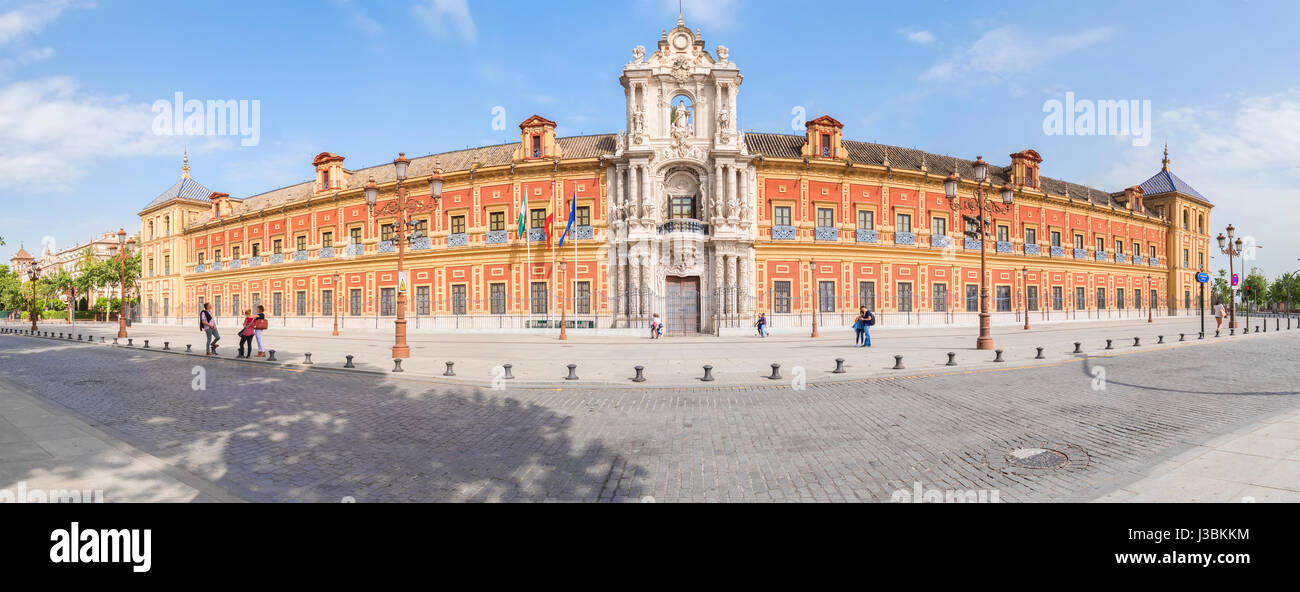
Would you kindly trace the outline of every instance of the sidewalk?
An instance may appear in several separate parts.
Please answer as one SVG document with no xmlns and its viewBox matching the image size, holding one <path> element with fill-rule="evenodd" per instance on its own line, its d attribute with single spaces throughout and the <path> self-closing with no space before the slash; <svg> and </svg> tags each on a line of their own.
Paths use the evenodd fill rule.
<svg viewBox="0 0 1300 592">
<path fill-rule="evenodd" d="M 1248 427 L 1198 446 L 1154 468 L 1149 476 L 1093 501 L 1100 502 L 1300 502 L 1300 412 L 1292 412 Z"/>
<path fill-rule="evenodd" d="M 403 361 L 401 377 L 450 384 L 520 388 L 554 388 L 565 385 L 590 385 L 659 388 L 791 385 L 797 380 L 814 383 L 1018 367 L 1060 363 L 1076 359 L 1074 342 L 1081 342 L 1080 352 L 1089 355 L 1113 355 L 1266 336 L 1262 333 L 1214 339 L 1212 319 L 1205 340 L 1197 340 L 1201 322 L 1195 317 L 1174 317 L 1148 323 L 1143 320 L 1037 325 L 1027 331 L 1019 327 L 996 327 L 993 332 L 997 348 L 1003 350 L 1003 362 L 994 362 L 995 352 L 974 349 L 977 329 L 968 327 L 925 329 L 879 328 L 872 331 L 873 348 L 854 348 L 850 329 L 823 330 L 819 340 L 802 336 L 744 337 L 690 336 L 653 340 L 643 337 L 594 336 L 575 329 L 564 342 L 549 334 L 422 334 L 408 336 L 412 358 Z M 348 354 L 354 356 L 355 371 L 393 376 L 392 331 L 348 331 L 335 338 L 327 332 L 273 328 L 263 335 L 267 349 L 276 351 L 277 363 L 316 370 L 342 370 Z M 129 330 L 134 348 L 160 350 L 168 341 L 173 354 L 183 352 L 187 344 L 202 358 L 205 336 L 195 328 L 136 324 Z M 49 323 L 40 330 L 90 335 L 111 344 L 117 326 Z M 239 339 L 233 330 L 223 331 L 219 357 L 234 361 Z M 702 382 L 705 364 L 713 366 L 714 382 Z M 646 382 L 632 383 L 637 365 L 643 366 Z M 779 380 L 768 380 L 773 362 L 781 365 Z M 568 364 L 575 364 L 578 381 L 566 381 Z M 1300 334 L 1300 323 L 1289 333 L 1283 323 L 1282 337 Z M 897 355 L 903 356 L 904 370 L 893 370 Z M 844 373 L 834 373 L 837 358 L 844 359 Z M 947 352 L 956 353 L 956 366 L 947 366 Z M 512 381 L 504 379 L 504 364 L 511 364 Z M 454 376 L 445 376 L 447 362 L 453 362 Z M 269 363 L 269 358 L 255 358 L 244 363 Z M 302 364 L 310 351 L 313 366 Z M 1037 347 L 1043 347 L 1043 359 L 1037 359 Z M 1106 339 L 1112 340 L 1112 349 L 1106 350 Z"/>
<path fill-rule="evenodd" d="M 87 424 L 66 411 L 32 397 L 0 381 L 0 502 L 44 502 L 49 500 L 66 502 L 236 502 L 240 500 L 209 483 L 166 464 L 161 460 L 120 441 Z"/>
</svg>

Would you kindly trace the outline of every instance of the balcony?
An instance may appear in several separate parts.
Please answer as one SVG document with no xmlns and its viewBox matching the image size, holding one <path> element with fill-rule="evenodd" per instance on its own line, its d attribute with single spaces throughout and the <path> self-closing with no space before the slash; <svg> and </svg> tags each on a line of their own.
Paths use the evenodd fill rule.
<svg viewBox="0 0 1300 592">
<path fill-rule="evenodd" d="M 259 255 L 253 255 L 249 260 L 249 266 L 252 267 L 261 266 L 263 257 Z"/>
<path fill-rule="evenodd" d="M 1127 256 L 1122 253 L 1115 253 L 1114 258 L 1116 263 L 1127 263 Z"/>
<path fill-rule="evenodd" d="M 241 268 L 241 261 L 238 259 L 234 259 L 230 261 L 229 269 L 234 270 Z"/>
<path fill-rule="evenodd" d="M 292 260 L 295 262 L 303 262 L 308 260 L 308 256 L 309 252 L 304 249 L 302 250 L 297 250 L 292 253 Z"/>
<path fill-rule="evenodd" d="M 980 240 L 971 238 L 964 238 L 964 249 L 969 250 L 980 250 L 982 247 L 982 243 Z"/>
<path fill-rule="evenodd" d="M 839 236 L 837 227 L 827 227 L 819 226 L 815 228 L 814 237 L 816 241 L 829 241 L 831 242 L 838 241 Z"/>
<path fill-rule="evenodd" d="M 1013 244 L 1009 241 L 997 241 L 995 245 L 995 249 L 997 253 L 1002 254 L 1010 254 L 1014 253 Z"/>
<path fill-rule="evenodd" d="M 318 255 L 319 258 L 332 258 L 336 255 L 335 247 L 331 246 L 327 246 L 320 249 L 319 248 Z"/>
<path fill-rule="evenodd" d="M 468 233 L 454 233 L 448 235 L 446 243 L 448 247 L 463 247 L 468 246 Z"/>
<path fill-rule="evenodd" d="M 930 246 L 937 248 L 948 248 L 951 244 L 951 237 L 944 235 L 930 235 Z"/>
<path fill-rule="evenodd" d="M 1086 249 L 1080 248 L 1074 248 L 1073 251 L 1073 257 L 1076 259 L 1086 259 L 1087 255 Z"/>
<path fill-rule="evenodd" d="M 205 266 L 206 265 L 202 263 L 198 263 L 200 264 L 197 264 L 195 269 L 196 273 L 202 273 L 206 271 Z"/>
<path fill-rule="evenodd" d="M 505 230 L 495 230 L 486 232 L 486 238 L 485 240 L 486 244 L 506 244 L 508 241 L 509 232 Z"/>
<path fill-rule="evenodd" d="M 269 255 L 267 262 L 271 264 L 275 264 L 284 263 L 284 253 L 277 253 Z"/>
<path fill-rule="evenodd" d="M 409 239 L 409 245 L 412 250 L 427 250 L 432 248 L 432 241 L 431 237 L 425 236 L 417 238 Z"/>
<path fill-rule="evenodd" d="M 778 225 L 774 225 L 771 229 L 772 240 L 795 240 L 797 235 L 794 226 Z"/>
<path fill-rule="evenodd" d="M 1158 267 L 1160 266 L 1159 259 L 1156 257 L 1151 257 L 1149 260 L 1149 265 L 1153 267 Z"/>
<path fill-rule="evenodd" d="M 580 225 L 574 227 L 574 235 L 576 240 L 585 240 L 594 239 L 594 228 L 589 225 Z"/>
<path fill-rule="evenodd" d="M 379 242 L 377 246 L 377 253 L 392 253 L 396 252 L 396 248 L 395 241 L 391 240 L 385 240 Z"/>
<path fill-rule="evenodd" d="M 540 228 L 528 228 L 528 242 L 546 242 L 546 235 L 544 229 Z"/>
<path fill-rule="evenodd" d="M 660 235 L 677 232 L 693 234 L 700 234 L 707 235 L 709 232 L 709 225 L 695 220 L 687 219 L 673 219 L 659 226 L 658 231 Z"/>
<path fill-rule="evenodd" d="M 1144 265 L 1145 263 L 1143 256 L 1139 255 L 1133 255 L 1133 263 L 1136 265 Z"/>
<path fill-rule="evenodd" d="M 1064 247 L 1058 246 L 1050 246 L 1050 257 L 1065 257 L 1065 252 Z"/>
<path fill-rule="evenodd" d="M 912 232 L 894 232 L 894 241 L 896 245 L 916 245 L 916 235 Z"/>
<path fill-rule="evenodd" d="M 1024 254 L 1029 255 L 1040 255 L 1040 245 L 1036 244 L 1024 244 Z"/>
<path fill-rule="evenodd" d="M 364 254 L 364 245 L 359 243 L 353 243 L 347 245 L 344 249 L 345 256 L 356 256 Z"/>
<path fill-rule="evenodd" d="M 857 229 L 855 235 L 856 242 L 863 243 L 876 243 L 878 240 L 878 232 L 874 229 Z"/>
<path fill-rule="evenodd" d="M 223 267 L 222 261 L 213 261 L 211 265 L 211 271 L 221 271 Z"/>
<path fill-rule="evenodd" d="M 1095 251 L 1094 256 L 1096 261 L 1103 261 L 1103 262 L 1108 260 L 1108 256 L 1106 252 L 1102 251 Z"/>
</svg>

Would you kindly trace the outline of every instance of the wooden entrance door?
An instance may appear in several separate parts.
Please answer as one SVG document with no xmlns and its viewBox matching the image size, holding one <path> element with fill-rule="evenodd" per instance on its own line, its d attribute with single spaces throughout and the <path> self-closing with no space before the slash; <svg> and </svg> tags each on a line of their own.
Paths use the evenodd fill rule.
<svg viewBox="0 0 1300 592">
<path fill-rule="evenodd" d="M 700 332 L 700 277 L 666 277 L 666 307 L 665 332 L 678 335 L 696 333 Z"/>
</svg>

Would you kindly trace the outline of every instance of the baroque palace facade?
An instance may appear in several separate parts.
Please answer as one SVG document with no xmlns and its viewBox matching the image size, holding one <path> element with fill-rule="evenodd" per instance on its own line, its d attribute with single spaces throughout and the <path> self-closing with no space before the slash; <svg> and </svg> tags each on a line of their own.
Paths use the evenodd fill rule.
<svg viewBox="0 0 1300 592">
<path fill-rule="evenodd" d="M 809 122 L 804 136 L 739 132 L 736 124 L 742 75 L 723 45 L 707 52 L 704 39 L 681 22 L 662 34 L 653 54 L 638 46 L 620 76 L 626 99 L 626 131 L 617 134 L 556 138 L 556 123 L 536 115 L 520 124 L 520 142 L 414 158 L 405 179 L 411 230 L 404 265 L 408 286 L 398 286 L 395 201 L 397 180 L 393 164 L 353 170 L 344 166 L 345 157 L 326 152 L 314 157 L 314 180 L 241 199 L 207 189 L 190 178 L 187 162 L 180 180 L 140 212 L 144 259 L 142 292 L 145 317 L 187 323 L 205 301 L 225 317 L 260 304 L 284 324 L 325 327 L 337 313 L 345 326 L 380 326 L 395 314 L 397 289 L 406 289 L 410 328 L 508 329 L 554 327 L 563 311 L 572 326 L 617 329 L 643 326 L 651 312 L 665 315 L 670 331 L 684 333 L 748 330 L 758 312 L 766 312 L 776 328 L 806 323 L 814 307 L 828 325 L 850 322 L 860 303 L 882 312 L 885 322 L 971 322 L 978 307 L 980 241 L 966 238 L 963 217 L 976 214 L 974 161 L 843 139 L 843 125 L 827 115 Z M 1041 155 L 1024 149 L 1002 166 L 989 164 L 983 190 L 993 197 L 986 248 L 991 312 L 1005 322 L 1021 311 L 1075 318 L 1189 309 L 1199 305 L 1194 275 L 1209 263 L 1211 203 L 1170 171 L 1167 151 L 1162 169 L 1144 182 L 1114 193 L 1040 176 Z M 545 226 L 558 241 L 571 210 L 576 214 L 573 230 L 561 249 L 548 250 Z M 943 182 L 954 171 L 961 178 L 957 200 L 946 199 Z M 372 179 L 379 189 L 378 203 L 368 207 L 362 191 Z M 1015 202 L 1004 206 L 997 190 L 1010 185 Z M 437 173 L 445 184 L 437 196 L 429 179 Z M 516 222 L 521 213 L 528 227 L 521 237 Z"/>
</svg>

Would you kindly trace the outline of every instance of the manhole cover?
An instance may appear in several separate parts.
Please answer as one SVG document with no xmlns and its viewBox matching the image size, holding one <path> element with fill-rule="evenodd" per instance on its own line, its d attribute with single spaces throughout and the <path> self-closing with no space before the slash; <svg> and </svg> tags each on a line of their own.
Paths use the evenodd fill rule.
<svg viewBox="0 0 1300 592">
<path fill-rule="evenodd" d="M 1069 460 L 1066 454 L 1054 450 L 1042 448 L 1021 448 L 1009 452 L 1006 456 L 1007 463 L 1019 467 L 1034 469 L 1047 469 L 1058 468 L 1066 464 Z"/>
</svg>

